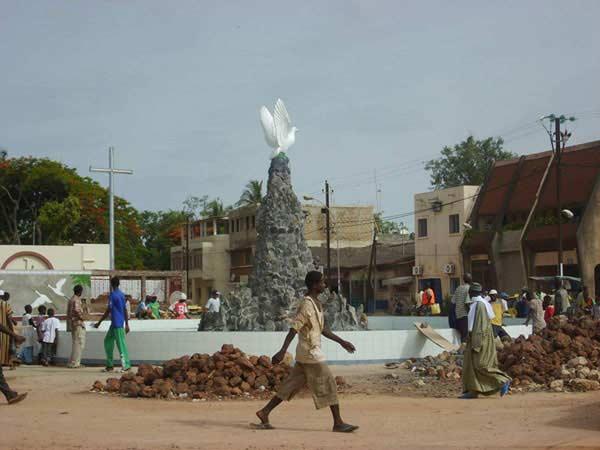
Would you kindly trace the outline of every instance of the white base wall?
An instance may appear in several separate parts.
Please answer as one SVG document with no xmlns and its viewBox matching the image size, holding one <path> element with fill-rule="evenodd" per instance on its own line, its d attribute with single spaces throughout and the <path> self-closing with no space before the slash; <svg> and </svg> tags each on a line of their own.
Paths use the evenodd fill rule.
<svg viewBox="0 0 600 450">
<path fill-rule="evenodd" d="M 257 355 L 272 355 L 279 350 L 287 332 L 196 332 L 197 321 L 193 320 L 171 321 L 134 321 L 130 322 L 132 330 L 127 337 L 129 355 L 134 365 L 144 362 L 157 363 L 187 354 L 200 353 L 213 353 L 219 350 L 223 344 L 232 344 L 248 354 Z M 415 329 L 399 330 L 348 331 L 336 333 L 353 343 L 357 350 L 354 354 L 349 354 L 335 343 L 323 337 L 323 350 L 329 362 L 333 364 L 357 364 L 380 363 L 439 354 L 443 350 L 427 339 Z M 94 329 L 88 324 L 83 364 L 104 364 L 105 359 L 103 341 L 109 323 L 103 323 L 100 329 Z M 60 336 L 57 356 L 61 360 L 68 359 L 71 349 L 70 335 L 63 331 Z M 531 334 L 531 326 L 516 325 L 504 327 L 511 337 L 527 336 Z M 440 334 L 453 343 L 459 343 L 458 333 L 451 329 L 436 329 Z M 118 364 L 119 357 L 115 348 L 115 364 Z M 295 353 L 295 341 L 290 348 Z"/>
</svg>

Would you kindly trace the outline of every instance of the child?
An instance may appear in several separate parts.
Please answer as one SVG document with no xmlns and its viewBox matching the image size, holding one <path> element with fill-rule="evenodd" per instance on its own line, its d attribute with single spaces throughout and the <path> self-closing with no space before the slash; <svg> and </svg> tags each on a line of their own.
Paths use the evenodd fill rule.
<svg viewBox="0 0 600 450">
<path fill-rule="evenodd" d="M 550 296 L 546 295 L 544 298 L 543 304 L 544 314 L 544 320 L 548 323 L 555 313 L 555 308 L 553 304 Z"/>
<path fill-rule="evenodd" d="M 25 305 L 25 313 L 22 318 L 21 324 L 22 328 L 22 334 L 25 339 L 21 347 L 18 357 L 25 364 L 33 364 L 33 354 L 35 341 L 37 336 L 35 331 L 32 326 L 32 309 L 31 305 Z"/>
<path fill-rule="evenodd" d="M 43 335 L 42 346 L 42 365 L 47 366 L 52 363 L 53 355 L 53 345 L 58 342 L 58 330 L 60 323 L 58 319 L 54 317 L 54 311 L 51 307 L 48 311 L 48 318 L 43 322 L 41 327 Z"/>
<path fill-rule="evenodd" d="M 178 301 L 169 308 L 173 315 L 175 319 L 190 319 L 190 318 L 185 296 L 182 296 Z"/>
<path fill-rule="evenodd" d="M 36 344 L 34 347 L 34 353 L 37 357 L 38 362 L 41 363 L 43 358 L 42 352 L 43 334 L 41 327 L 46 318 L 46 306 L 42 305 L 38 307 L 38 316 L 33 319 L 33 326 L 36 331 L 37 335 L 37 339 Z"/>
</svg>

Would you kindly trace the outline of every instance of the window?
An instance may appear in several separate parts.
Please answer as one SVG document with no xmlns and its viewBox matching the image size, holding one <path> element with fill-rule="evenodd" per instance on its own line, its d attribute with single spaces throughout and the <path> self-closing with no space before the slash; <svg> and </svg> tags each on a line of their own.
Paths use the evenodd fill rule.
<svg viewBox="0 0 600 450">
<path fill-rule="evenodd" d="M 428 236 L 427 223 L 427 219 L 425 218 L 420 218 L 422 219 L 418 219 L 418 237 L 426 237 Z"/>
<path fill-rule="evenodd" d="M 450 278 L 450 293 L 452 296 L 460 284 L 460 279 L 458 278 L 452 277 L 454 278 Z"/>
<path fill-rule="evenodd" d="M 249 230 L 250 228 L 250 216 L 248 216 L 245 218 L 246 226 L 246 230 Z"/>
<path fill-rule="evenodd" d="M 236 230 L 234 231 L 239 232 L 240 230 L 240 219 L 236 219 Z"/>
<path fill-rule="evenodd" d="M 454 214 L 449 216 L 449 233 L 451 234 L 455 234 L 460 232 L 459 218 L 459 214 Z"/>
<path fill-rule="evenodd" d="M 251 219 L 252 229 L 256 228 L 255 218 L 254 214 Z"/>
</svg>

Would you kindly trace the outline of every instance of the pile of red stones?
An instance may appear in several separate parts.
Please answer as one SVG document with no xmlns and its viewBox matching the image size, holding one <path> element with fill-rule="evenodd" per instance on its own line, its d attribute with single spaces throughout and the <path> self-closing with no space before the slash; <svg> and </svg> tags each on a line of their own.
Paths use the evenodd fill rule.
<svg viewBox="0 0 600 450">
<path fill-rule="evenodd" d="M 289 360 L 273 366 L 268 356 L 248 356 L 239 349 L 229 344 L 224 344 L 220 351 L 212 355 L 200 354 L 188 355 L 167 361 L 161 367 L 144 364 L 139 366 L 136 373 L 132 371 L 125 373 L 119 378 L 108 378 L 105 383 L 96 380 L 91 391 L 113 393 L 128 397 L 159 398 L 179 398 L 206 399 L 243 397 L 262 398 L 276 390 L 279 384 L 290 372 Z"/>
<path fill-rule="evenodd" d="M 577 391 L 600 390 L 600 321 L 589 318 L 581 318 L 568 320 L 564 317 L 554 317 L 541 333 L 525 338 L 521 336 L 498 352 L 499 365 L 513 378 L 513 386 L 528 389 L 549 389 L 557 392 L 564 391 Z"/>
</svg>

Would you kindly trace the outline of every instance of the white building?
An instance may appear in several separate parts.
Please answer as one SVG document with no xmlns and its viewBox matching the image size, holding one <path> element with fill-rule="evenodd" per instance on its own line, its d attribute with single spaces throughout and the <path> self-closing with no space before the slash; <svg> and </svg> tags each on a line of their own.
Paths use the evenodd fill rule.
<svg viewBox="0 0 600 450">
<path fill-rule="evenodd" d="M 61 246 L 55 245 L 0 245 L 0 270 L 36 271 L 51 270 L 109 270 L 109 244 L 74 244 Z"/>
</svg>

